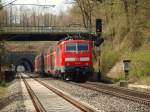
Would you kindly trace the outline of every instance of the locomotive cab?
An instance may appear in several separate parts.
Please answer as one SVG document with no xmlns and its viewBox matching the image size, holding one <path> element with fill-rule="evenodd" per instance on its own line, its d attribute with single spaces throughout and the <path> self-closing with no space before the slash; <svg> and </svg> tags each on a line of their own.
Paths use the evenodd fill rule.
<svg viewBox="0 0 150 112">
<path fill-rule="evenodd" d="M 92 73 L 92 42 L 88 40 L 68 40 L 63 42 L 63 49 L 64 47 L 62 54 L 62 65 L 63 65 L 61 69 L 61 73 L 63 74 L 63 77 L 68 79 L 75 80 L 87 80 Z"/>
</svg>

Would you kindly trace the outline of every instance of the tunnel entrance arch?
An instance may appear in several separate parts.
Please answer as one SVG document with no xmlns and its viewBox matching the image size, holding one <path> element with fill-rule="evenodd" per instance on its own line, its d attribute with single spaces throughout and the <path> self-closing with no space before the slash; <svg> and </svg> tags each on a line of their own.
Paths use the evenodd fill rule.
<svg viewBox="0 0 150 112">
<path fill-rule="evenodd" d="M 34 70 L 34 65 L 33 64 L 29 59 L 25 58 L 20 58 L 22 59 L 18 60 L 17 64 L 16 62 L 15 69 L 16 67 L 15 71 L 17 71 L 17 68 L 19 65 L 24 67 L 25 69 L 25 71 L 29 72 L 33 72 Z"/>
<path fill-rule="evenodd" d="M 32 72 L 34 72 L 34 61 L 36 54 L 36 52 L 32 51 L 12 51 L 14 52 L 9 52 L 9 58 L 10 64 L 14 65 L 15 67 L 15 71 L 17 71 L 17 68 L 19 65 L 24 67 L 25 69 L 25 71 Z"/>
</svg>

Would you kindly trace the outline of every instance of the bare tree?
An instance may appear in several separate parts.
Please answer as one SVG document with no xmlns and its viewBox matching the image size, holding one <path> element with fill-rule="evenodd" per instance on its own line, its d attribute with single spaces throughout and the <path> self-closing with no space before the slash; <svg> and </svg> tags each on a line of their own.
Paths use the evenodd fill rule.
<svg viewBox="0 0 150 112">
<path fill-rule="evenodd" d="M 122 0 L 123 2 L 125 13 L 126 14 L 127 26 L 130 26 L 129 13 L 129 4 L 128 0 Z"/>
<path fill-rule="evenodd" d="M 81 11 L 83 23 L 85 28 L 88 28 L 91 32 L 92 26 L 92 14 L 95 4 L 96 3 L 92 0 L 75 0 L 77 3 Z"/>
</svg>

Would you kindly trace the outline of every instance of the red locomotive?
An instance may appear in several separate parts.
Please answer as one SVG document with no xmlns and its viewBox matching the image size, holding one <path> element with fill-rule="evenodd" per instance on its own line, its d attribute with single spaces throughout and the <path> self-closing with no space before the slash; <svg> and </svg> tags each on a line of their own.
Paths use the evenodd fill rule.
<svg viewBox="0 0 150 112">
<path fill-rule="evenodd" d="M 75 39 L 69 39 L 67 40 L 59 41 L 53 49 L 50 48 L 48 49 L 46 54 L 42 54 L 37 56 L 35 59 L 35 72 L 44 72 L 48 74 L 51 74 L 56 77 L 60 77 L 66 80 L 85 81 L 89 78 L 93 71 L 92 60 L 92 50 L 93 44 L 91 40 Z"/>
</svg>

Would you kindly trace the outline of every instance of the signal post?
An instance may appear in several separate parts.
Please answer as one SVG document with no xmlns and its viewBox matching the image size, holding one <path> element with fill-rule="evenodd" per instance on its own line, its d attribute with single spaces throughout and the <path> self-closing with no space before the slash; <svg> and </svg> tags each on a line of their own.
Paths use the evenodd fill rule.
<svg viewBox="0 0 150 112">
<path fill-rule="evenodd" d="M 102 20 L 100 19 L 96 19 L 96 35 L 97 37 L 95 41 L 95 46 L 99 49 L 97 50 L 98 54 L 98 78 L 100 81 L 101 77 L 101 68 L 100 70 L 101 66 L 101 49 L 100 45 L 104 42 L 104 39 L 102 37 Z"/>
</svg>

